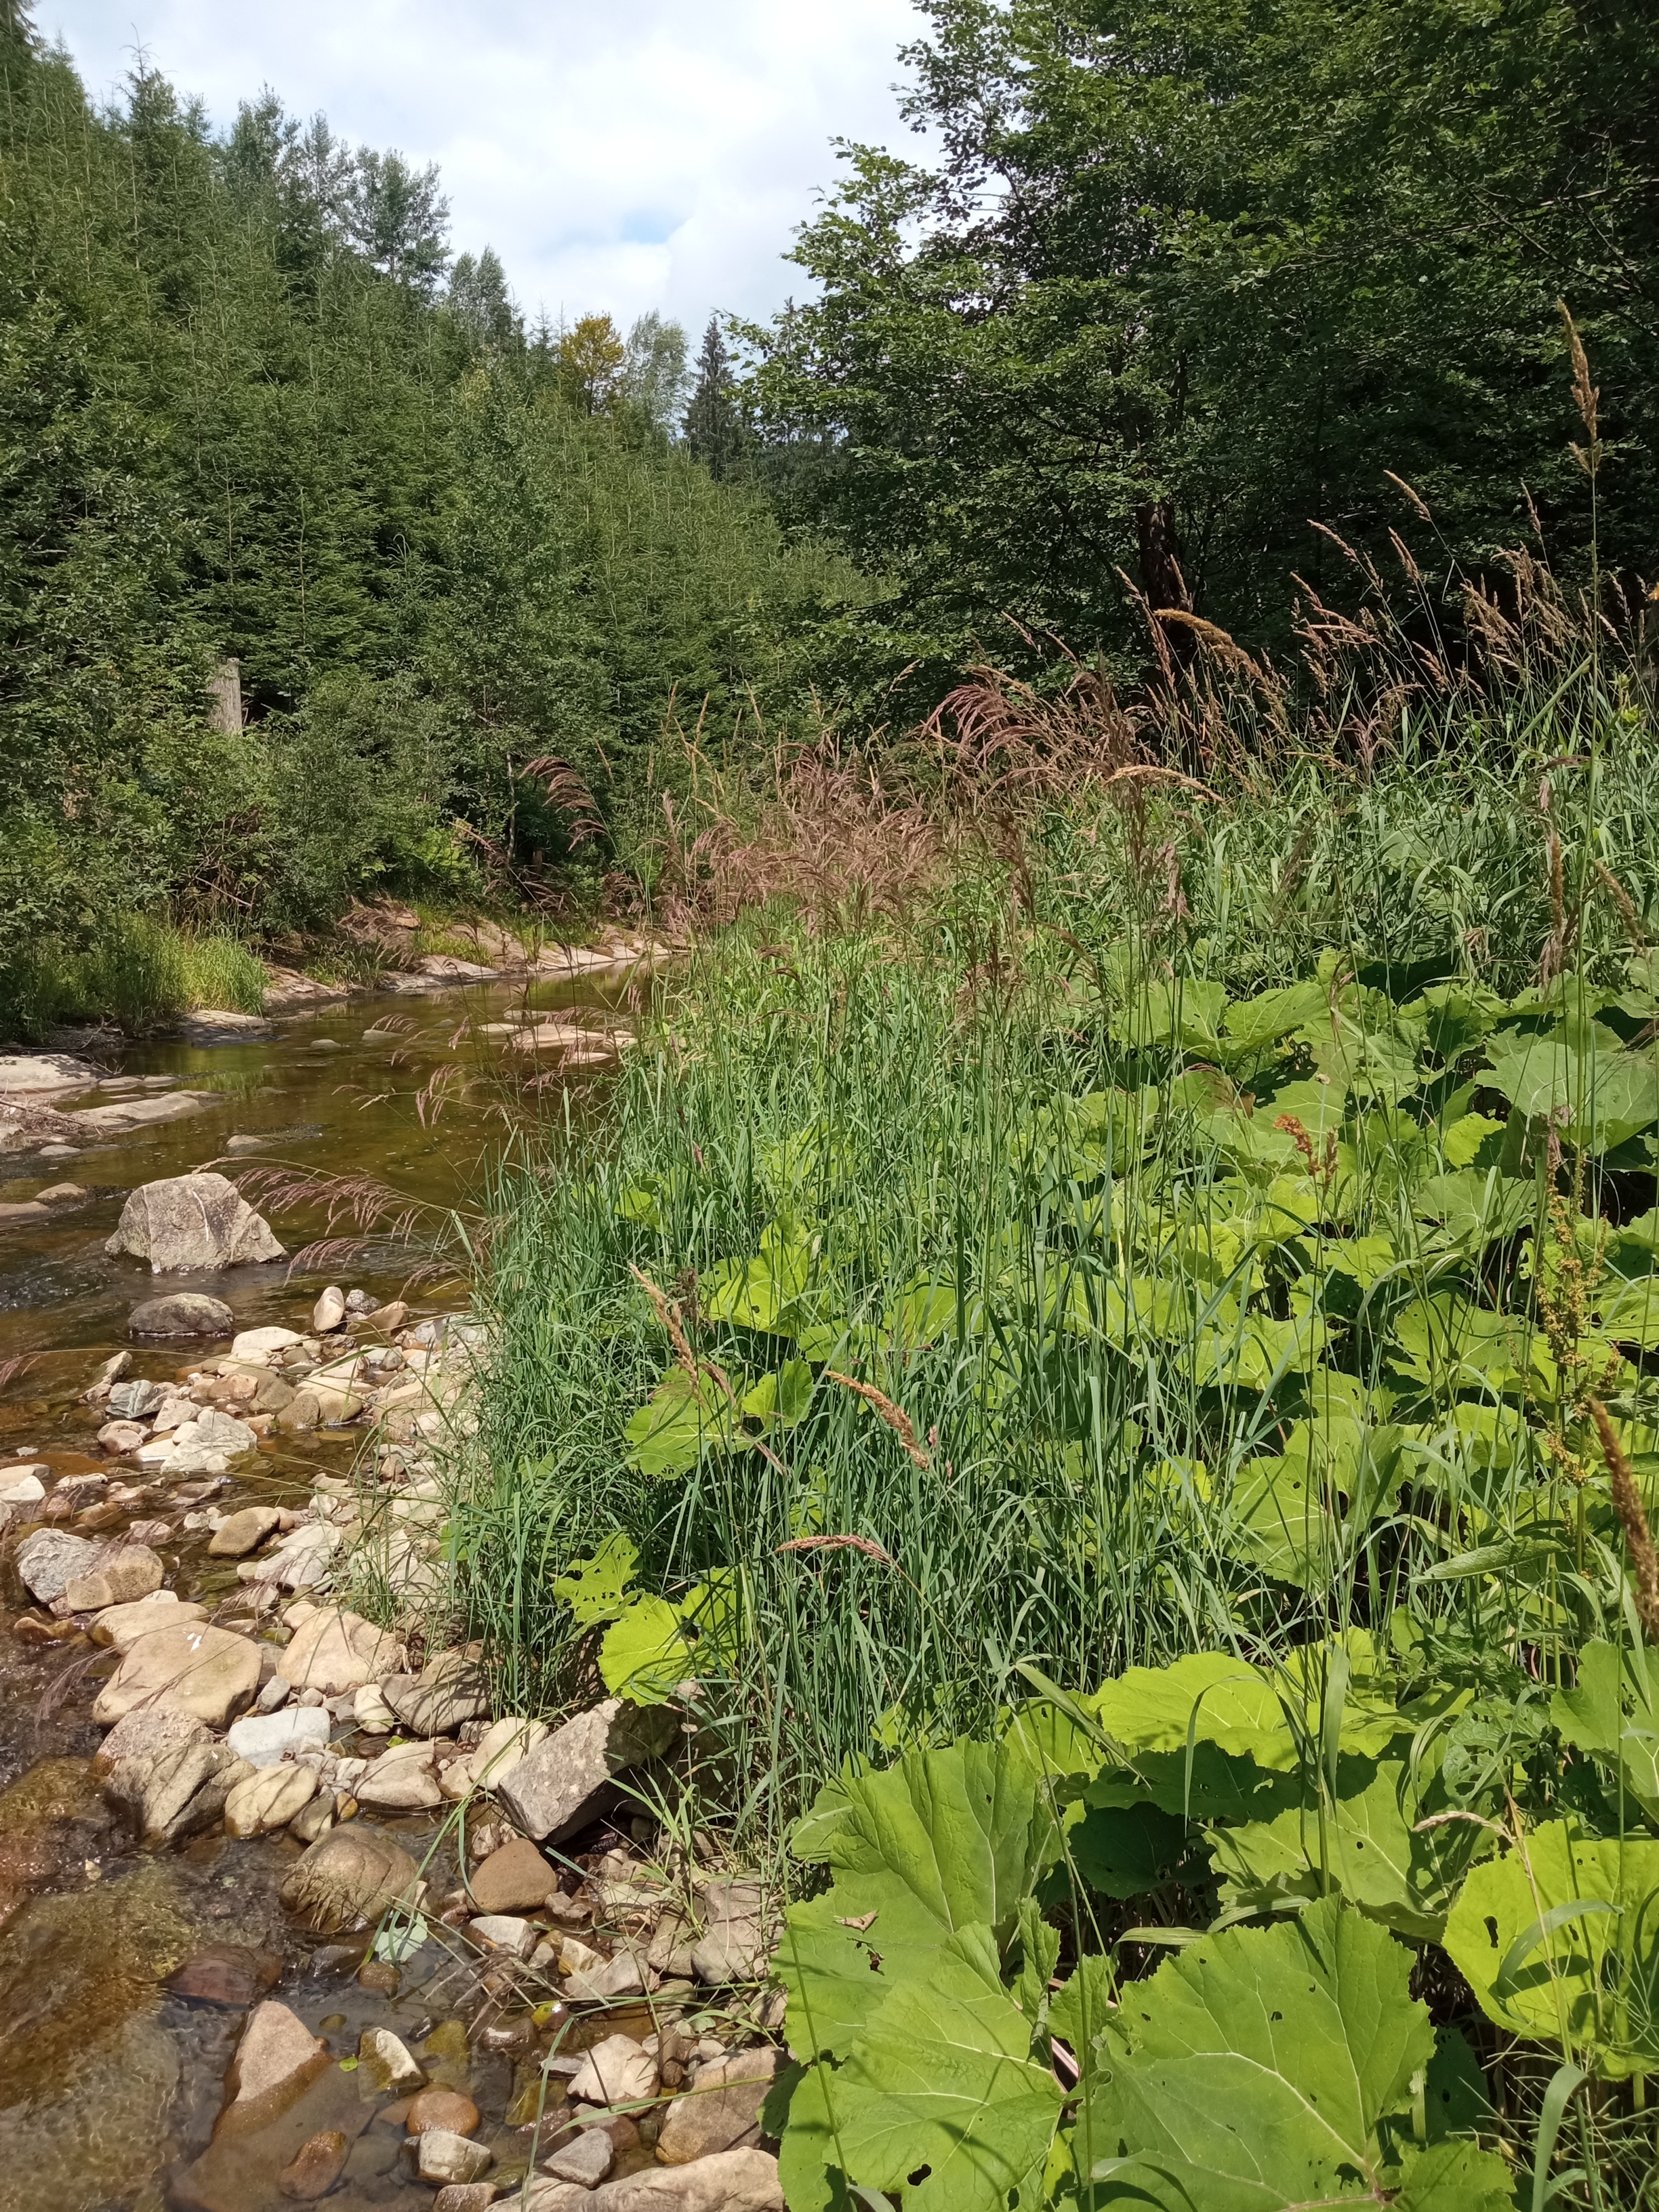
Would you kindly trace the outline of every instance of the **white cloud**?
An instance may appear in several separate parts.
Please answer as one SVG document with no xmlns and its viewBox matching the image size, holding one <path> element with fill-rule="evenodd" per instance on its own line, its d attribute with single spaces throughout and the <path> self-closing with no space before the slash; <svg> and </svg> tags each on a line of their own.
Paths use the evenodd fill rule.
<svg viewBox="0 0 1659 2212">
<path fill-rule="evenodd" d="M 284 4 L 229 4 L 229 0 L 38 0 L 39 28 L 66 44 L 94 97 L 109 97 L 131 64 L 136 42 L 184 94 L 200 95 L 218 125 L 267 82 L 300 114 L 321 108 L 343 135 L 441 165 L 457 251 L 494 245 L 522 302 L 555 315 L 605 309 L 624 323 L 652 307 L 697 329 L 714 308 L 764 315 L 803 282 L 781 259 L 793 229 L 836 173 L 832 137 L 898 143 L 905 134 L 892 92 L 898 46 L 921 28 L 910 0 L 848 0 L 794 7 L 759 0 L 284 0 Z"/>
</svg>

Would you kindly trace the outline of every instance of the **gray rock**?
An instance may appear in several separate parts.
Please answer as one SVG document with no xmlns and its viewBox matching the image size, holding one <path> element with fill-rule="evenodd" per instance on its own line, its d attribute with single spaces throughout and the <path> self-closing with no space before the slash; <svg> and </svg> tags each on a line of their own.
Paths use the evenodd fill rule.
<svg viewBox="0 0 1659 2212">
<path fill-rule="evenodd" d="M 228 1178 L 206 1173 L 162 1179 L 140 1187 L 129 1195 L 116 1231 L 105 1246 L 111 1255 L 126 1254 L 149 1261 L 153 1272 L 222 1267 L 280 1259 L 286 1254 L 262 1217 L 252 1209 Z"/>
<path fill-rule="evenodd" d="M 597 1814 L 611 1799 L 617 1778 L 635 1765 L 665 1753 L 678 1729 L 675 1714 L 666 1707 L 640 1708 L 614 1698 L 556 1729 L 494 1785 L 495 1793 L 517 1827 L 537 1841 L 562 1838 Z"/>
<path fill-rule="evenodd" d="M 16 1565 L 25 1584 L 37 1601 L 47 1606 L 62 1595 L 70 1581 L 92 1571 L 102 1547 L 93 1542 L 64 1531 L 42 1528 L 25 1539 L 17 1549 Z"/>
<path fill-rule="evenodd" d="M 177 1840 L 202 1830 L 220 1816 L 233 1790 L 252 1771 L 228 1747 L 204 1737 L 152 1757 L 118 1759 L 103 1781 L 106 1796 L 126 1812 L 141 1836 L 147 1839 Z"/>
<path fill-rule="evenodd" d="M 116 1384 L 111 1390 L 107 1404 L 110 1417 L 133 1421 L 143 1418 L 154 1412 L 161 1405 L 164 1394 L 161 1386 L 153 1381 L 140 1378 Z"/>
<path fill-rule="evenodd" d="M 542 2170 L 549 2178 L 592 2189 L 605 2179 L 615 2160 L 615 2148 L 603 2127 L 591 2127 L 581 2130 L 573 2139 L 544 2160 Z"/>
<path fill-rule="evenodd" d="M 416 1907 L 426 1889 L 414 1860 L 387 1835 L 359 1821 L 331 1830 L 303 1854 L 281 1888 L 281 1901 L 319 1933 L 332 1934 L 367 1925 L 399 1901 Z"/>
<path fill-rule="evenodd" d="M 232 1334 L 235 1319 L 231 1309 L 221 1300 L 199 1293 L 182 1292 L 145 1301 L 132 1310 L 128 1319 L 129 1334 L 139 1336 L 161 1337 L 217 1336 Z"/>
<path fill-rule="evenodd" d="M 325 1709 L 292 1705 L 268 1714 L 249 1716 L 234 1723 L 226 1737 L 231 1749 L 254 1768 L 266 1768 L 278 1764 L 291 1752 L 307 1747 L 325 1747 L 331 1733 L 331 1717 Z"/>
</svg>

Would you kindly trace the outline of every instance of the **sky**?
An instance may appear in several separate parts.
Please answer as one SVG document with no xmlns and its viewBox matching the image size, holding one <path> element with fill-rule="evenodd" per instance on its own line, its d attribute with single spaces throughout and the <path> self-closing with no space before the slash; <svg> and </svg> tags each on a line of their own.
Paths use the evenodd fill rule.
<svg viewBox="0 0 1659 2212">
<path fill-rule="evenodd" d="M 835 137 L 899 145 L 908 135 L 896 112 L 897 48 L 922 26 L 906 0 L 35 0 L 37 29 L 66 46 L 94 99 L 112 97 L 138 49 L 185 94 L 201 96 L 216 125 L 267 82 L 301 117 L 320 109 L 344 137 L 441 165 L 456 252 L 495 247 L 522 307 L 556 319 L 608 311 L 623 327 L 648 308 L 683 321 L 696 337 L 714 310 L 763 317 L 806 288 L 800 271 L 783 261 L 794 228 L 836 178 Z"/>
</svg>

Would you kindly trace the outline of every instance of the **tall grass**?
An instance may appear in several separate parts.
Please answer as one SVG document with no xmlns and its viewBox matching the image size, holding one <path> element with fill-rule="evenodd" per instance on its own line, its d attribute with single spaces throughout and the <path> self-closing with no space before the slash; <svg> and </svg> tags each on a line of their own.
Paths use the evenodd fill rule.
<svg viewBox="0 0 1659 2212">
<path fill-rule="evenodd" d="M 672 1592 L 725 1565 L 738 1573 L 748 1626 L 726 1694 L 756 1813 L 787 1812 L 817 1778 L 878 1740 L 985 1727 L 1023 1659 L 1073 1682 L 1219 1642 L 1267 1650 L 1352 1617 L 1385 1635 L 1402 1584 L 1399 1535 L 1332 1551 L 1330 1579 L 1303 1594 L 1242 1564 L 1227 1515 L 1245 1464 L 1279 1451 L 1287 1423 L 1310 1412 L 1305 1358 L 1261 1389 L 1204 1382 L 1199 1349 L 1238 1269 L 1239 1162 L 1208 1130 L 1170 1009 L 1218 981 L 1237 997 L 1318 974 L 1387 988 L 1399 1005 L 1447 979 L 1521 990 L 1561 927 L 1546 841 L 1595 775 L 1593 855 L 1620 895 L 1593 890 L 1567 921 L 1575 972 L 1616 979 L 1659 902 L 1653 732 L 1644 718 L 1595 761 L 1553 769 L 1555 814 L 1540 815 L 1536 748 L 1469 761 L 1439 750 L 1348 771 L 1298 760 L 1207 800 L 1185 791 L 1040 809 L 1017 854 L 940 843 L 941 873 L 905 914 L 812 930 L 799 908 L 773 903 L 706 944 L 619 1081 L 605 1127 L 505 1176 L 485 1295 L 500 1330 L 483 1429 L 488 1470 L 463 1519 L 473 1601 L 521 1695 L 557 1698 L 587 1655 L 551 1577 L 617 1528 L 640 1544 L 643 1583 Z M 699 1353 L 749 1382 L 790 1350 L 773 1335 L 699 1322 L 698 1281 L 787 1219 L 811 1238 L 828 1328 L 808 1419 L 665 1481 L 629 1471 L 623 1431 L 674 1358 L 637 1269 L 678 1304 Z M 1440 1116 L 1459 1087 L 1449 1067 L 1402 1112 L 1352 1100 L 1343 1119 L 1340 1217 L 1255 1229 L 1254 1311 L 1293 1316 L 1298 1291 L 1358 1237 L 1389 1238 L 1386 1312 L 1459 1274 L 1412 1202 L 1415 1182 L 1447 1165 Z M 1484 1443 L 1457 1425 L 1467 1381 L 1437 1349 L 1407 1411 L 1441 1470 L 1435 1512 L 1524 1519 L 1541 1466 L 1500 1391 Z M 1536 1599 L 1452 1578 L 1429 1588 L 1431 1615 L 1514 1652 Z M 1486 1261 L 1528 1330 L 1538 1326 L 1519 1242 L 1551 1234 L 1535 1177 L 1522 1225 Z M 1156 1275 L 1186 1285 L 1169 1311 L 1126 1344 L 1105 1310 L 1112 1287 Z M 1337 1358 L 1358 1391 L 1388 1383 L 1380 1328 L 1353 1324 Z M 826 1368 L 863 1375 L 906 1409 L 927 1464 Z M 858 1536 L 887 1556 L 843 1547 L 779 1551 L 799 1536 Z M 1652 1203 L 1646 1170 L 1626 1180 L 1625 1210 Z M 1076 1102 L 1105 1094 L 1107 1126 L 1079 1121 Z M 1284 1134 L 1273 1177 L 1302 1171 Z"/>
<path fill-rule="evenodd" d="M 193 1007 L 216 1007 L 255 1013 L 262 1012 L 267 971 L 251 947 L 224 933 L 190 933 L 149 915 L 116 914 L 105 919 L 81 949 L 70 949 L 48 938 L 0 969 L 0 1033 L 40 1041 L 60 1023 L 109 1021 L 131 1036 L 143 1035 Z"/>
</svg>

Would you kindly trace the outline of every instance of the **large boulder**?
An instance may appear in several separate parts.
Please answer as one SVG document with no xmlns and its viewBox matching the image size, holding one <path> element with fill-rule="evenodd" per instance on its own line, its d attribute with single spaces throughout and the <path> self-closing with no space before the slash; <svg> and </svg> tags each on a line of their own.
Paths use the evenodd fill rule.
<svg viewBox="0 0 1659 2212">
<path fill-rule="evenodd" d="M 232 1791 L 252 1772 L 228 1747 L 204 1735 L 198 1739 L 157 1751 L 154 1755 L 122 1758 L 112 1763 L 103 1780 L 106 1796 L 126 1813 L 138 1833 L 145 1838 L 173 1841 L 202 1830 L 220 1816 Z"/>
<path fill-rule="evenodd" d="M 219 1299 L 201 1293 L 180 1292 L 144 1301 L 132 1310 L 128 1319 L 129 1332 L 137 1336 L 157 1338 L 229 1335 L 234 1328 L 234 1316 L 230 1307 Z"/>
<path fill-rule="evenodd" d="M 331 1829 L 307 1849 L 291 1871 L 280 1893 L 283 1904 L 318 1932 L 331 1934 L 357 1929 L 376 1920 L 395 1904 L 417 1906 L 426 1889 L 414 1859 L 383 1832 L 356 1821 Z"/>
<path fill-rule="evenodd" d="M 139 1707 L 169 1707 L 221 1727 L 258 1692 L 260 1674 L 259 1653 L 252 1640 L 210 1625 L 191 1623 L 159 1629 L 135 1641 L 95 1701 L 93 1717 L 106 1725 Z"/>
<path fill-rule="evenodd" d="M 216 1174 L 203 1173 L 158 1180 L 131 1192 L 106 1249 L 112 1255 L 125 1254 L 149 1261 L 153 1272 L 213 1269 L 282 1259 L 286 1253 L 264 1219 L 246 1202 L 228 1179 Z"/>
<path fill-rule="evenodd" d="M 678 1729 L 675 1713 L 667 1707 L 639 1707 L 613 1698 L 553 1730 L 492 1786 L 516 1826 L 537 1841 L 561 1839 L 597 1815 L 611 1801 L 618 1777 L 630 1768 L 665 1753 Z"/>
</svg>

